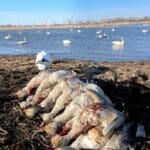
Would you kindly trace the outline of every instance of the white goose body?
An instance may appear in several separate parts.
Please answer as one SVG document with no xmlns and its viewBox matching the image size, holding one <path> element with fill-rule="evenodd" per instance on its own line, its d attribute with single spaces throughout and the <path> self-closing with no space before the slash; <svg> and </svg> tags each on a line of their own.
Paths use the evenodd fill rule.
<svg viewBox="0 0 150 150">
<path fill-rule="evenodd" d="M 101 30 L 95 32 L 98 34 L 99 34 L 103 31 Z"/>
<path fill-rule="evenodd" d="M 106 33 L 102 33 L 104 34 L 101 34 L 97 37 L 102 38 L 106 38 Z"/>
<path fill-rule="evenodd" d="M 141 31 L 144 33 L 148 32 L 148 30 L 144 29 Z"/>
<path fill-rule="evenodd" d="M 44 51 L 39 52 L 36 56 L 36 62 L 35 60 L 36 65 L 40 71 L 43 70 L 45 70 L 48 66 L 50 63 L 50 56 Z"/>
<path fill-rule="evenodd" d="M 9 34 L 6 36 L 5 37 L 6 40 L 11 38 L 11 34 Z"/>
<path fill-rule="evenodd" d="M 52 34 L 48 31 L 45 33 L 48 35 Z"/>
<path fill-rule="evenodd" d="M 71 41 L 69 40 L 63 40 L 63 44 L 66 45 L 72 44 L 71 43 Z"/>
<path fill-rule="evenodd" d="M 112 29 L 112 32 L 116 31 L 115 30 L 114 26 Z"/>
<path fill-rule="evenodd" d="M 27 42 L 26 38 L 24 37 L 25 38 L 21 41 L 18 41 L 15 43 L 20 44 L 26 44 Z"/>
<path fill-rule="evenodd" d="M 121 37 L 121 40 L 115 41 L 112 42 L 113 45 L 124 45 L 125 43 L 123 37 Z"/>
</svg>

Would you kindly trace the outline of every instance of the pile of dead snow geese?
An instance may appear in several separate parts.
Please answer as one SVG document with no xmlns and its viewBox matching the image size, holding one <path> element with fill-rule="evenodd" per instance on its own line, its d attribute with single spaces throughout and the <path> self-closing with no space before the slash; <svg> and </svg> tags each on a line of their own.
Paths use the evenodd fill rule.
<svg viewBox="0 0 150 150">
<path fill-rule="evenodd" d="M 26 100 L 20 102 L 20 106 L 27 117 L 36 117 L 38 114 L 43 120 L 43 126 L 38 128 L 49 135 L 49 141 L 54 149 L 56 148 L 61 149 L 100 149 L 104 150 L 109 149 L 123 149 L 127 148 L 128 144 L 126 141 L 127 135 L 128 125 L 123 124 L 127 118 L 128 115 L 113 108 L 113 104 L 100 87 L 93 83 L 85 83 L 78 78 L 76 76 L 75 72 L 71 71 L 60 70 L 55 72 L 43 71 L 38 74 L 31 79 L 23 89 L 17 92 L 17 96 L 22 100 Z M 36 89 L 34 94 L 33 89 Z"/>
</svg>

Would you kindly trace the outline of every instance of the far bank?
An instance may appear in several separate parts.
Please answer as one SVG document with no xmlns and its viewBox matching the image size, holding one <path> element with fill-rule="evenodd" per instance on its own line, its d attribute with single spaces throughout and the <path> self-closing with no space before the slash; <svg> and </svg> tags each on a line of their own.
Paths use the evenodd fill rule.
<svg viewBox="0 0 150 150">
<path fill-rule="evenodd" d="M 116 21 L 104 22 L 90 23 L 86 23 L 70 24 L 58 24 L 42 25 L 26 25 L 22 26 L 24 25 L 19 26 L 15 25 L 2 25 L 0 26 L 0 30 L 34 30 L 41 29 L 39 30 L 44 29 L 68 29 L 73 28 L 71 29 L 87 28 L 95 28 L 106 27 L 113 26 L 111 27 L 118 26 L 124 26 L 138 24 L 143 24 L 150 25 L 150 20 L 146 21 L 142 21 L 141 20 L 137 21 L 120 21 L 114 22 Z"/>
</svg>

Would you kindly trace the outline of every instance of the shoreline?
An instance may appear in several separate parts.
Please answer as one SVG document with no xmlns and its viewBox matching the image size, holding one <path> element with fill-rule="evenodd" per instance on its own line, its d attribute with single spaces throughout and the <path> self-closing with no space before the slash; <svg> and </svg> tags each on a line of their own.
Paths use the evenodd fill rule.
<svg viewBox="0 0 150 150">
<path fill-rule="evenodd" d="M 120 61 L 96 61 L 88 59 L 81 59 L 65 58 L 51 58 L 52 62 L 54 61 L 65 62 L 75 61 L 84 62 L 99 63 L 114 63 L 112 64 L 116 63 L 114 64 L 125 63 L 150 63 L 150 60 L 136 60 Z M 18 57 L 19 59 L 19 57 L 22 58 L 28 57 L 33 59 L 34 58 L 35 60 L 36 56 L 37 53 L 33 53 L 35 54 L 20 54 L 16 55 L 18 54 L 15 54 L 11 55 L 13 54 L 8 54 L 0 55 L 0 59 L 5 58 L 11 58 L 13 59 Z"/>
<path fill-rule="evenodd" d="M 109 79 L 113 80 L 115 72 L 116 72 L 118 80 L 117 82 L 124 82 L 122 81 L 127 80 L 130 78 L 134 78 L 136 79 L 134 80 L 143 86 L 147 86 L 147 88 L 150 88 L 150 61 L 137 61 L 117 62 L 106 62 L 108 61 L 102 62 L 97 62 L 89 60 L 68 59 L 55 59 L 51 61 L 50 69 L 55 70 L 61 69 L 68 70 L 74 70 L 81 73 L 81 72 L 86 76 L 88 81 L 92 80 L 93 74 L 98 72 L 100 73 L 97 74 L 102 75 L 103 79 L 101 80 L 109 80 Z M 15 71 L 17 73 L 18 70 L 22 70 L 23 73 L 29 75 L 30 77 L 30 74 L 33 75 L 32 72 L 37 73 L 38 71 L 35 65 L 35 55 L 18 55 L 14 56 L 8 55 L 4 55 L 6 56 L 0 56 L 0 71 L 1 75 L 4 71 L 11 73 L 10 74 Z M 139 72 L 143 72 L 143 76 L 147 76 L 148 79 L 141 81 L 143 80 L 138 80 L 138 76 Z M 32 69 L 31 72 L 25 72 L 28 70 Z M 14 85 L 18 88 L 21 83 L 18 85 Z M 88 76 L 92 75 L 90 78 Z M 103 68 L 102 70 L 100 69 Z M 110 69 L 105 69 L 108 68 Z M 8 79 L 9 80 L 12 78 Z"/>
<path fill-rule="evenodd" d="M 71 28 L 76 29 L 93 28 L 108 27 L 121 26 L 141 24 L 149 24 L 150 26 L 150 21 L 124 21 L 122 22 L 104 22 L 94 23 L 90 23 L 74 24 L 63 24 L 47 25 L 36 25 L 20 26 L 0 26 L 0 30 L 34 30 L 41 29 L 39 30 L 46 29 L 67 29 Z"/>
</svg>

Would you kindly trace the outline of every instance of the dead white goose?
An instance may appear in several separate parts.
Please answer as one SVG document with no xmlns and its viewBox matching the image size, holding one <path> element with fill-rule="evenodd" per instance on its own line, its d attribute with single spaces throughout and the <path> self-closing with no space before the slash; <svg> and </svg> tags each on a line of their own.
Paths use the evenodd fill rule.
<svg viewBox="0 0 150 150">
<path fill-rule="evenodd" d="M 102 131 L 102 127 L 100 126 L 98 126 L 93 128 L 89 130 L 88 130 L 87 134 L 81 134 L 71 145 L 72 148 L 79 149 L 101 149 L 103 145 L 105 145 L 106 144 L 108 140 L 107 137 L 103 137 L 101 133 Z"/>
<path fill-rule="evenodd" d="M 70 99 L 70 104 L 66 106 L 66 107 L 63 113 L 57 116 L 54 120 L 55 121 L 63 124 L 65 121 L 70 119 L 71 118 L 84 107 L 90 104 L 92 104 L 96 102 L 103 103 L 105 103 L 111 105 L 111 102 L 108 97 L 106 97 L 104 93 L 97 85 L 93 84 L 86 84 L 88 85 L 84 85 L 84 87 L 80 87 L 77 91 L 76 89 L 70 96 L 67 97 Z M 42 117 L 43 121 L 48 121 L 52 113 L 50 112 L 51 113 L 46 113 L 42 115 Z M 48 106 L 47 99 L 40 104 L 42 108 L 43 107 Z M 64 108 L 62 104 L 61 105 L 59 101 L 59 104 L 56 105 L 62 108 L 62 109 Z M 53 91 L 50 95 L 54 95 Z M 56 89 L 58 90 L 59 88 L 57 87 Z M 81 84 L 83 83 L 78 83 Z M 78 103 L 79 105 L 77 105 Z M 78 106 L 80 105 L 80 107 Z"/>
<path fill-rule="evenodd" d="M 76 138 L 76 135 L 82 135 L 80 134 L 84 132 L 83 131 L 87 132 L 87 131 L 83 129 L 88 129 L 94 126 L 99 126 L 100 124 L 100 129 L 92 131 L 89 133 L 87 133 L 87 136 L 85 140 L 83 140 L 87 145 L 87 149 L 91 148 L 92 149 L 96 149 L 104 143 L 105 145 L 105 137 L 114 133 L 113 131 L 120 127 L 123 123 L 126 117 L 125 118 L 124 114 L 114 110 L 109 104 L 109 106 L 105 105 L 98 104 L 96 103 L 98 98 L 95 94 L 96 91 L 99 95 L 103 94 L 102 95 L 104 94 L 102 90 L 98 87 L 92 83 L 84 86 L 81 89 L 84 91 L 81 93 L 79 93 L 78 97 L 76 95 L 75 97 L 77 101 L 74 101 L 74 106 L 70 107 L 70 110 L 67 108 L 73 101 L 68 105 L 64 111 L 68 109 L 66 114 L 62 113 L 59 115 L 62 115 L 61 120 L 59 119 L 58 121 L 58 116 L 54 118 L 53 119 L 51 124 L 48 124 L 48 126 L 44 126 L 44 131 L 46 130 L 48 134 L 52 134 L 51 133 L 55 135 L 51 142 L 52 142 L 53 147 L 57 147 L 57 143 L 61 142 L 60 143 L 60 146 L 64 146 L 73 139 Z M 27 116 L 31 118 L 39 112 L 38 109 L 40 110 L 39 105 L 35 105 L 37 106 L 27 107 L 25 106 L 24 112 Z M 60 81 L 60 76 L 55 77 L 54 76 L 52 80 L 52 74 L 54 73 L 51 73 L 51 77 L 44 83 L 51 82 L 47 85 L 44 85 L 44 89 L 45 89 L 50 86 L 50 83 L 55 83 L 57 80 L 59 84 L 61 80 Z M 66 131 L 64 136 L 62 132 L 58 133 L 61 135 L 57 136 L 56 133 L 57 125 L 59 125 L 59 123 L 65 124 L 64 129 L 63 127 L 62 131 L 65 131 L 65 129 L 69 130 L 67 133 Z M 69 84 L 72 88 L 72 82 L 74 83 L 71 78 L 71 81 L 67 79 L 68 80 L 63 80 L 69 82 Z M 101 143 L 97 143 L 97 139 L 98 139 L 102 142 Z M 32 96 L 31 99 L 26 100 L 28 103 L 28 101 L 32 101 Z M 78 144 L 82 144 L 81 138 Z M 87 107 L 91 104 L 93 104 L 92 107 Z M 61 71 L 61 75 L 63 73 L 64 75 L 64 71 Z M 88 105 L 86 105 L 85 101 L 87 101 Z M 79 97 L 81 94 L 85 94 L 80 97 Z M 85 107 L 85 111 L 82 112 L 82 111 Z M 84 103 L 82 106 L 82 101 L 84 101 Z M 67 116 L 65 115 L 71 115 L 71 117 Z M 81 98 L 78 102 L 77 98 L 78 99 Z M 61 104 L 57 106 L 62 106 Z M 62 90 L 65 86 L 61 86 L 63 87 Z M 39 90 L 41 91 L 42 90 L 43 88 Z M 41 94 L 41 92 L 37 94 Z M 103 138 L 104 136 L 104 140 L 103 142 Z M 57 101 L 59 102 L 58 98 Z M 55 95 L 54 92 L 53 95 Z M 86 95 L 86 100 L 85 98 Z M 76 107 L 78 108 L 73 108 Z"/>
<path fill-rule="evenodd" d="M 44 99 L 40 104 L 41 107 L 44 108 L 50 105 L 51 104 L 52 106 L 52 103 L 56 102 L 56 99 L 61 95 L 63 91 L 64 81 L 60 81 L 62 82 L 57 83 L 54 88 L 50 91 L 47 97 L 47 98 Z"/>
<path fill-rule="evenodd" d="M 47 97 L 49 93 L 52 89 L 54 87 L 50 87 L 42 91 L 40 95 L 37 97 L 36 97 L 33 95 L 28 96 L 26 100 L 26 101 L 21 102 L 20 105 L 21 108 L 27 108 L 27 107 L 36 105 L 41 102 Z M 49 108 L 48 109 L 49 111 Z"/>
<path fill-rule="evenodd" d="M 81 93 L 74 98 L 72 100 L 70 104 L 66 106 L 66 107 L 63 113 L 59 115 L 55 118 L 55 121 L 63 124 L 64 123 L 68 120 L 75 116 L 75 114 L 77 114 L 83 107 L 88 105 L 94 103 L 94 100 L 89 96 L 85 93 Z M 50 114 L 51 113 L 46 113 L 42 115 L 42 117 L 43 121 L 48 122 L 50 118 L 51 121 Z"/>
<path fill-rule="evenodd" d="M 60 90 L 60 94 L 55 92 L 53 91 L 54 92 L 51 91 L 48 97 L 49 98 L 45 100 L 41 103 L 40 104 L 42 108 L 44 105 L 44 107 L 49 105 L 49 103 L 51 103 L 50 105 L 53 107 L 51 111 L 52 112 L 47 113 L 42 115 L 42 118 L 47 118 L 46 120 L 48 120 L 48 118 L 54 118 L 57 114 L 65 108 L 65 106 L 71 102 L 74 96 L 75 92 L 79 87 L 81 83 L 81 81 L 76 79 L 77 78 L 72 78 L 74 79 L 67 79 L 70 80 L 71 84 L 68 84 L 69 81 L 62 80 L 60 84 L 60 86 L 59 83 L 58 84 L 59 86 L 57 87 L 56 88 L 54 87 L 53 89 L 58 91 L 59 88 L 61 88 Z M 56 95 L 57 94 L 56 99 L 55 97 L 54 99 L 54 95 Z M 54 107 L 53 105 L 54 102 Z M 76 83 L 77 82 L 79 83 Z M 59 97 L 58 95 L 59 94 Z"/>
<path fill-rule="evenodd" d="M 101 149 L 105 150 L 112 149 L 125 149 L 123 150 L 129 149 L 131 150 L 129 144 L 129 140 L 132 140 L 127 136 L 129 135 L 129 131 L 131 124 L 126 124 L 126 125 L 122 127 L 119 131 L 115 131 L 115 132 L 112 136 L 108 137 L 106 136 L 102 136 L 102 134 L 101 133 L 103 128 L 100 126 L 95 127 L 89 130 L 88 130 L 87 134 L 81 134 L 71 145 L 72 148 L 79 149 Z"/>
<path fill-rule="evenodd" d="M 46 89 L 52 87 L 59 82 L 60 85 L 60 82 L 59 81 L 63 79 L 64 77 L 64 79 L 71 78 L 73 75 L 71 72 L 63 70 L 59 70 L 59 71 L 54 72 L 48 75 L 50 76 L 46 77 L 45 78 L 41 83 L 37 89 L 32 102 L 32 105 L 36 105 L 39 101 L 39 98 L 42 92 Z M 61 88 L 57 88 L 54 92 L 53 97 L 57 95 L 55 92 L 60 93 L 58 92 L 62 89 Z M 46 98 L 47 99 L 49 96 Z"/>
<path fill-rule="evenodd" d="M 89 83 L 83 86 L 86 86 L 84 87 L 84 91 L 90 93 L 90 92 L 86 90 L 89 90 L 93 92 L 95 92 L 99 95 L 96 95 L 100 97 L 100 99 L 104 100 L 105 103 L 109 105 L 112 105 L 112 103 L 110 99 L 104 94 L 104 92 L 100 87 L 93 83 Z M 90 97 L 95 97 L 96 99 L 96 96 L 92 96 Z M 94 93 L 93 95 L 95 95 Z"/>
<path fill-rule="evenodd" d="M 102 103 L 104 101 L 100 99 L 97 94 L 89 90 L 91 87 L 93 90 L 93 87 L 91 86 L 88 87 L 89 89 L 83 89 L 85 88 L 77 89 L 79 90 L 73 92 L 70 96 L 71 99 L 69 105 L 67 105 L 63 113 L 57 116 L 55 117 L 57 118 L 53 118 L 55 122 L 58 122 L 63 124 L 64 123 L 68 120 L 75 116 L 75 115 L 85 107 L 96 102 L 98 103 Z M 50 113 L 46 113 L 42 115 L 42 119 L 47 122 L 48 121 L 50 117 Z M 60 104 L 59 107 L 62 107 Z"/>
<path fill-rule="evenodd" d="M 68 130 L 70 131 L 66 134 L 62 136 L 61 135 L 62 133 L 58 134 L 60 135 L 55 134 L 51 139 L 52 147 L 55 148 L 59 147 L 60 146 L 64 146 L 68 145 L 68 144 L 72 139 L 76 139 L 78 135 L 79 135 L 84 132 L 83 131 L 83 130 L 87 130 L 94 126 L 97 126 L 99 123 L 98 115 L 97 115 L 90 110 L 93 110 L 95 107 L 95 105 L 91 105 L 93 106 L 88 106 L 88 107 L 81 111 L 81 113 L 80 113 L 70 120 L 65 123 L 64 128 L 66 130 L 70 129 Z"/>
<path fill-rule="evenodd" d="M 23 89 L 16 92 L 16 94 L 19 98 L 23 99 L 21 98 L 25 98 L 30 95 L 31 95 L 32 90 L 38 88 L 42 81 L 49 76 L 50 73 L 47 71 L 43 71 L 41 72 L 40 72 L 30 80 L 27 84 Z"/>
<path fill-rule="evenodd" d="M 53 87 L 56 82 L 60 79 L 65 78 L 70 78 L 74 76 L 75 75 L 71 73 L 73 72 L 66 71 L 64 70 L 60 70 L 53 73 L 49 73 L 48 71 L 43 71 L 41 72 L 36 76 L 32 78 L 23 90 L 19 90 L 16 94 L 19 98 L 23 98 L 29 96 L 31 94 L 32 90 L 32 89 L 37 88 L 35 95 L 34 95 L 32 100 L 31 102 L 27 102 L 26 104 L 26 102 L 20 105 L 23 105 L 23 107 L 26 107 L 26 105 L 37 105 L 35 104 L 39 103 L 39 98 L 40 100 L 41 95 L 43 95 L 43 91 L 45 94 L 45 89 L 47 92 L 47 88 L 49 88 Z M 58 89 L 55 90 L 58 92 Z M 56 94 L 55 92 L 54 96 Z"/>
<path fill-rule="evenodd" d="M 17 41 L 16 43 L 21 45 L 22 44 L 27 44 L 27 41 L 25 37 L 24 38 L 22 41 Z"/>
<path fill-rule="evenodd" d="M 121 37 L 121 40 L 115 41 L 112 42 L 113 45 L 124 45 L 125 43 L 124 39 L 125 38 Z"/>
<path fill-rule="evenodd" d="M 109 135 L 117 128 L 121 126 L 126 118 L 123 119 L 117 122 L 115 121 L 114 123 L 114 118 L 116 121 L 116 117 L 119 117 L 120 117 L 120 115 L 118 116 L 118 112 L 116 110 L 109 108 L 103 108 L 103 106 L 99 105 L 96 103 L 94 104 L 86 106 L 88 107 L 82 108 L 82 111 L 73 118 L 67 122 L 65 124 L 63 129 L 68 130 L 70 131 L 66 134 L 62 136 L 61 133 L 59 135 L 55 134 L 51 139 L 52 146 L 55 148 L 58 146 L 65 146 L 73 139 L 74 139 L 84 131 L 90 129 L 91 127 L 100 125 L 102 128 L 101 135 L 107 136 L 109 133 Z M 105 134 L 106 133 L 105 131 L 109 128 L 109 124 L 111 126 L 111 130 Z M 112 126 L 112 122 L 113 124 L 113 129 Z M 59 144 L 59 145 L 56 144 L 60 143 Z M 104 112 L 101 112 L 102 111 Z"/>
</svg>

